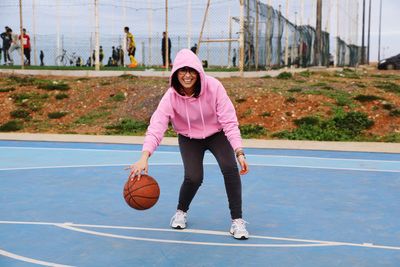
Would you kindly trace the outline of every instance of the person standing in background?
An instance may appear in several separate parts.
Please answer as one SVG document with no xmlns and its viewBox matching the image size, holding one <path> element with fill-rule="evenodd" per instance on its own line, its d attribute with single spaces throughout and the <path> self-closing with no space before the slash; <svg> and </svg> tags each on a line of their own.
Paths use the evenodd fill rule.
<svg viewBox="0 0 400 267">
<path fill-rule="evenodd" d="M 25 57 L 26 61 L 25 59 L 24 65 L 25 64 L 29 66 L 31 62 L 30 61 L 31 46 L 30 41 L 30 36 L 26 33 L 26 29 L 24 27 L 22 36 L 23 37 L 19 36 L 19 39 L 22 40 L 23 49 Z"/>
<path fill-rule="evenodd" d="M 163 62 L 163 68 L 165 68 L 167 64 L 167 60 L 166 53 L 167 55 L 168 57 L 169 66 L 171 66 L 171 41 L 169 37 L 168 38 L 168 52 L 167 54 L 166 52 L 166 32 L 163 32 L 163 36 L 161 45 L 162 49 L 161 50 Z"/>
<path fill-rule="evenodd" d="M 103 64 L 102 62 L 104 58 L 104 52 L 102 46 L 100 46 L 99 51 L 99 59 L 101 67 Z"/>
<path fill-rule="evenodd" d="M 232 61 L 233 67 L 236 67 L 236 63 L 237 53 L 235 47 L 233 50 L 233 54 Z"/>
<path fill-rule="evenodd" d="M 124 31 L 126 35 L 126 42 L 128 55 L 130 59 L 131 64 L 129 65 L 127 66 L 134 69 L 137 65 L 137 62 L 135 58 L 135 55 L 136 47 L 133 34 L 129 32 L 129 27 L 125 26 Z"/>
<path fill-rule="evenodd" d="M 4 60 L 4 65 L 8 65 L 10 63 L 11 65 L 11 59 L 9 54 L 9 50 L 12 42 L 12 38 L 11 36 L 12 30 L 7 26 L 5 26 L 5 32 L 1 33 L 0 37 L 2 38 L 3 42 L 2 48 L 3 52 Z"/>
<path fill-rule="evenodd" d="M 39 54 L 40 60 L 40 66 L 44 66 L 44 62 L 43 61 L 44 57 L 44 53 L 41 49 L 40 52 L 40 56 Z"/>
<path fill-rule="evenodd" d="M 21 54 L 20 49 L 21 51 L 21 46 L 19 38 L 19 35 L 15 33 L 15 35 L 12 31 L 12 29 L 9 29 L 11 37 L 11 45 L 8 52 L 10 61 L 10 65 L 13 65 L 14 63 L 13 57 L 12 54 L 15 50 L 17 51 L 20 56 Z"/>
</svg>

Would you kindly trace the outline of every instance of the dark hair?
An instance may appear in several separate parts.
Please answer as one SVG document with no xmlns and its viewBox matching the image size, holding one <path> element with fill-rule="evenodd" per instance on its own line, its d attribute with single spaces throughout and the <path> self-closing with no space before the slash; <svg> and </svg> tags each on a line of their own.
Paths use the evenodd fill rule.
<svg viewBox="0 0 400 267">
<path fill-rule="evenodd" d="M 129 31 L 129 27 L 125 26 L 127 27 L 124 27 L 124 31 L 125 30 Z"/>
<path fill-rule="evenodd" d="M 184 95 L 180 92 L 183 90 L 181 83 L 179 82 L 178 75 L 178 70 L 174 72 L 172 76 L 171 83 L 172 86 L 179 94 Z M 201 86 L 200 75 L 196 70 L 197 74 L 197 79 L 195 85 L 194 83 L 195 90 L 194 88 L 194 93 L 193 97 L 198 98 L 200 94 L 201 90 Z"/>
</svg>

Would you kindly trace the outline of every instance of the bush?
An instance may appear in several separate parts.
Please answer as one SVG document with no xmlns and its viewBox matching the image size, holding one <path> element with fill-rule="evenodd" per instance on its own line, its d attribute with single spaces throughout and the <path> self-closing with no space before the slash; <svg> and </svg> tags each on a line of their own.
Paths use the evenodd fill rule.
<svg viewBox="0 0 400 267">
<path fill-rule="evenodd" d="M 366 114 L 359 112 L 347 112 L 344 117 L 338 116 L 333 119 L 334 123 L 335 121 L 335 126 L 342 131 L 348 132 L 353 136 L 359 135 L 362 131 L 371 127 L 375 123 L 371 120 L 370 120 Z"/>
<path fill-rule="evenodd" d="M 38 88 L 50 91 L 55 90 L 65 91 L 70 89 L 70 86 L 68 84 L 64 83 L 58 83 L 54 81 L 55 82 L 49 83 L 43 83 L 39 84 Z"/>
<path fill-rule="evenodd" d="M 291 92 L 293 93 L 296 92 L 301 92 L 302 90 L 302 88 L 296 87 L 292 88 L 291 88 L 286 91 Z"/>
<path fill-rule="evenodd" d="M 285 102 L 288 103 L 295 103 L 296 102 L 296 98 L 294 97 L 289 97 L 285 99 Z"/>
<path fill-rule="evenodd" d="M 14 87 L 10 87 L 8 88 L 0 88 L 0 92 L 10 92 L 15 90 L 15 88 Z"/>
<path fill-rule="evenodd" d="M 9 132 L 18 131 L 22 129 L 23 128 L 23 124 L 21 122 L 14 120 L 12 120 L 0 125 L 0 132 Z"/>
<path fill-rule="evenodd" d="M 264 112 L 259 116 L 263 117 L 267 117 L 271 116 L 271 113 L 269 112 Z"/>
<path fill-rule="evenodd" d="M 387 110 L 391 110 L 395 108 L 395 105 L 394 105 L 390 103 L 385 102 L 385 103 L 382 104 L 383 109 Z"/>
<path fill-rule="evenodd" d="M 297 126 L 308 125 L 312 126 L 317 125 L 319 124 L 320 120 L 319 118 L 310 116 L 309 116 L 294 120 L 295 125 Z"/>
<path fill-rule="evenodd" d="M 277 79 L 291 79 L 293 77 L 292 73 L 288 72 L 281 72 L 277 77 Z"/>
<path fill-rule="evenodd" d="M 373 95 L 357 95 L 354 99 L 361 102 L 368 102 L 376 100 L 378 100 L 382 99 L 381 97 Z"/>
<path fill-rule="evenodd" d="M 139 78 L 137 76 L 130 74 L 123 74 L 119 76 L 120 78 L 127 79 L 134 79 Z"/>
<path fill-rule="evenodd" d="M 390 116 L 399 117 L 400 117 L 400 109 L 393 109 L 395 110 L 391 110 L 389 114 Z"/>
<path fill-rule="evenodd" d="M 48 113 L 48 118 L 53 119 L 57 119 L 65 116 L 69 113 L 67 112 L 50 112 L 52 113 Z"/>
<path fill-rule="evenodd" d="M 248 100 L 245 98 L 236 98 L 235 101 L 237 103 L 242 103 Z"/>
<path fill-rule="evenodd" d="M 64 93 L 60 93 L 55 95 L 55 99 L 60 100 L 67 98 L 69 98 L 69 95 Z"/>
<path fill-rule="evenodd" d="M 30 112 L 24 109 L 18 109 L 10 112 L 11 117 L 16 118 L 21 118 L 26 119 L 30 117 Z"/>
<path fill-rule="evenodd" d="M 353 112 L 343 113 L 337 112 L 337 114 L 332 118 L 324 120 L 314 117 L 305 117 L 294 121 L 298 128 L 291 131 L 286 130 L 281 132 L 275 133 L 271 136 L 275 137 L 293 140 L 304 140 L 327 141 L 347 141 L 356 139 L 361 134 L 363 130 L 370 128 L 373 124 L 373 121 L 368 118 L 366 114 L 359 112 Z"/>
<path fill-rule="evenodd" d="M 268 132 L 267 131 L 264 127 L 260 125 L 250 124 L 244 124 L 246 125 L 242 125 L 239 127 L 243 138 L 254 138 L 259 136 L 264 135 Z"/>
<path fill-rule="evenodd" d="M 148 125 L 146 122 L 133 120 L 131 119 L 122 119 L 121 121 L 115 124 L 109 125 L 105 127 L 110 131 L 105 132 L 108 134 L 114 134 L 129 135 L 144 134 L 147 129 Z"/>
</svg>

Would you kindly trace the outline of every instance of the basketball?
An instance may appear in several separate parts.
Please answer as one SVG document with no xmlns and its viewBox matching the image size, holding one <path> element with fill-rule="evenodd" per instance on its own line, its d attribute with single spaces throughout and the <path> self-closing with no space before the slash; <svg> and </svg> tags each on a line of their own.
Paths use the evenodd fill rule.
<svg viewBox="0 0 400 267">
<path fill-rule="evenodd" d="M 123 192 L 124 198 L 127 204 L 131 207 L 138 210 L 145 210 L 150 208 L 155 205 L 158 200 L 160 193 L 159 185 L 156 180 L 152 177 L 148 175 L 142 174 L 139 180 L 137 176 L 133 178 L 129 177 L 125 184 Z"/>
</svg>

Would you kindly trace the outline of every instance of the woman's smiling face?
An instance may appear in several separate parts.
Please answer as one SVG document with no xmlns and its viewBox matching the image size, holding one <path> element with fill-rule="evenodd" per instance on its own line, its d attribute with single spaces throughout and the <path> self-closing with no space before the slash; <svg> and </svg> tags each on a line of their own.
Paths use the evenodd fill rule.
<svg viewBox="0 0 400 267">
<path fill-rule="evenodd" d="M 185 89 L 192 89 L 194 86 L 198 78 L 198 74 L 196 70 L 192 68 L 188 67 L 185 67 L 178 69 L 178 79 L 184 90 Z"/>
</svg>

